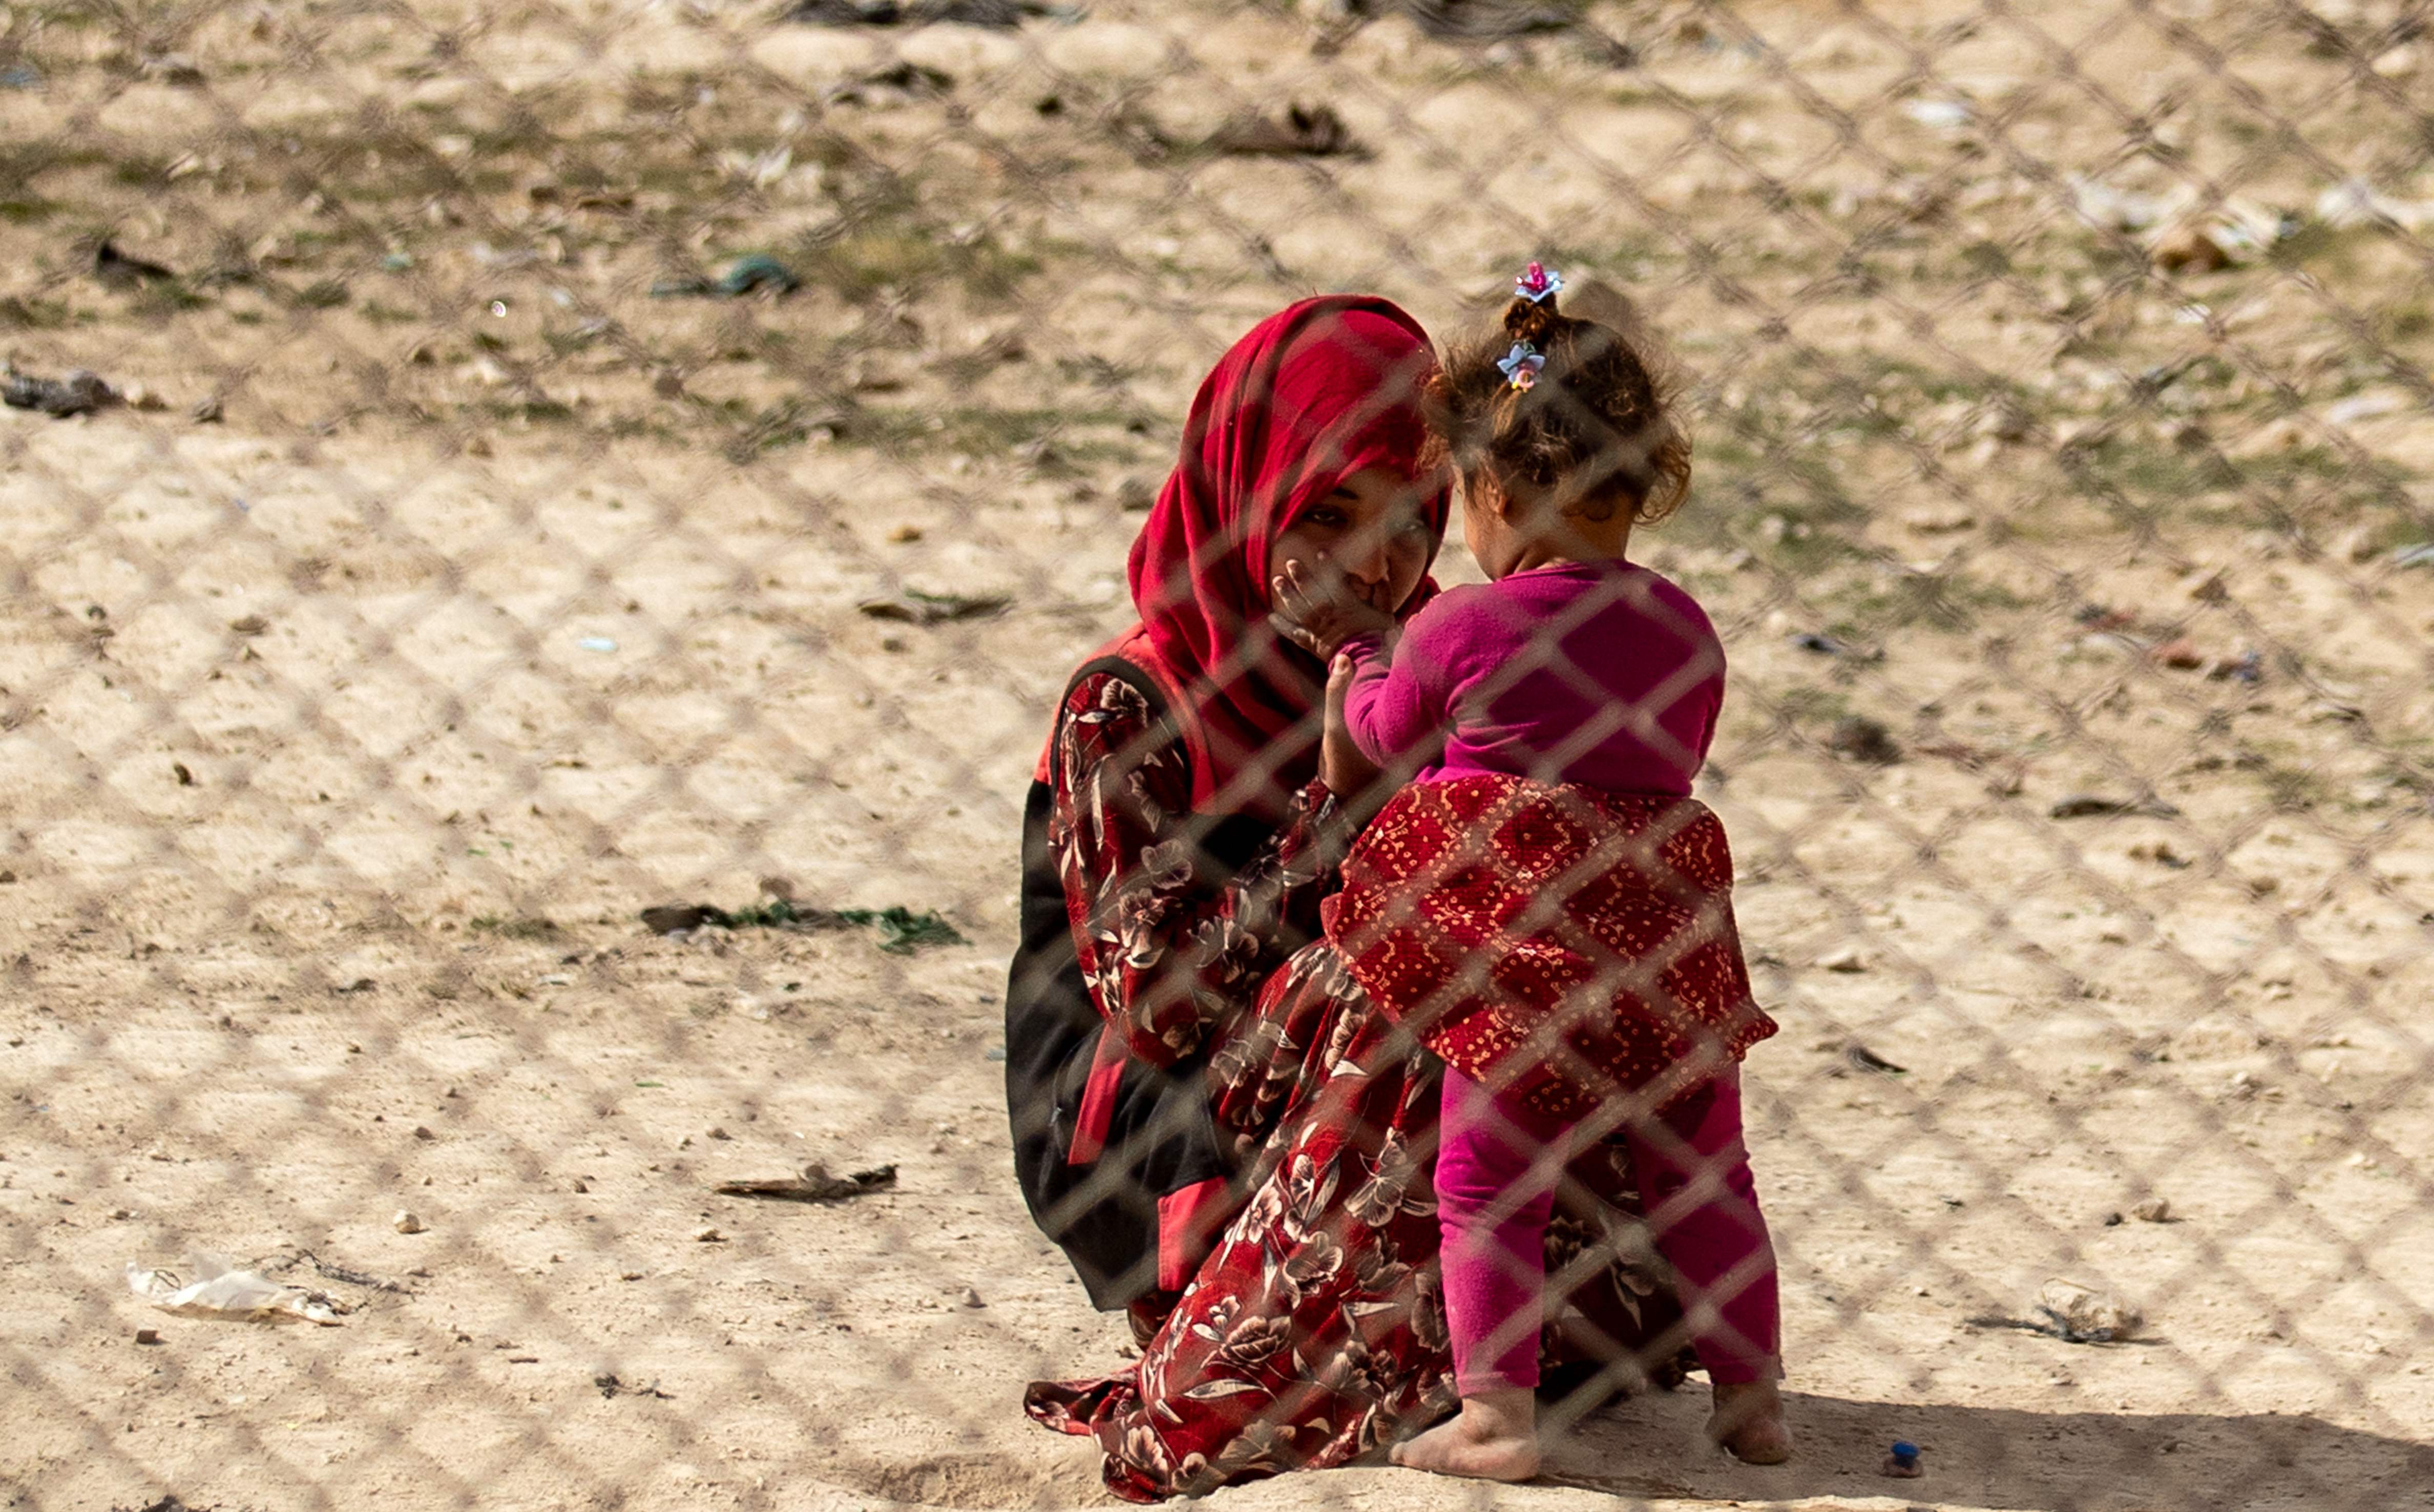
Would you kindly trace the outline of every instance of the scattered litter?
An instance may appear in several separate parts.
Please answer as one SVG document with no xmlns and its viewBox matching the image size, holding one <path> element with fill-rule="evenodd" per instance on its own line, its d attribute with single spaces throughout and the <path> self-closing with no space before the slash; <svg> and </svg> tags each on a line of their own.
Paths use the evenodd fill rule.
<svg viewBox="0 0 2434 1512">
<path fill-rule="evenodd" d="M 736 258 L 715 281 L 690 277 L 653 284 L 650 292 L 653 298 L 706 297 L 737 298 L 763 291 L 776 295 L 789 294 L 800 286 L 800 280 L 791 269 L 772 256 L 763 253 L 751 253 Z"/>
<path fill-rule="evenodd" d="M 1921 1478 L 1925 1472 L 1920 1461 L 1921 1447 L 1908 1441 L 1896 1441 L 1892 1444 L 1881 1468 L 1882 1475 L 1893 1478 Z"/>
<path fill-rule="evenodd" d="M 2075 211 L 2084 219 L 2100 227 L 2126 232 L 2141 232 L 2163 222 L 2184 211 L 2197 198 L 2195 190 L 2182 185 L 2163 197 L 2120 189 L 2074 174 L 2065 176 Z"/>
<path fill-rule="evenodd" d="M 1208 139 L 1208 146 L 1217 152 L 1252 156 L 1313 156 L 1363 155 L 1364 151 L 1331 106 L 1323 103 L 1310 106 L 1291 104 L 1280 118 L 1252 113 L 1221 126 Z"/>
<path fill-rule="evenodd" d="M 1975 120 L 1975 112 L 1966 102 L 1956 100 L 1919 99 L 1906 102 L 1902 108 L 1902 113 L 1914 123 L 1932 129 L 1950 131 L 1966 128 Z"/>
<path fill-rule="evenodd" d="M 106 284 L 121 287 L 133 287 L 144 284 L 174 281 L 177 275 L 167 266 L 122 253 L 111 239 L 104 239 L 96 248 L 94 257 L 94 271 L 96 278 Z"/>
<path fill-rule="evenodd" d="M 1850 974 L 1864 972 L 1869 966 L 1863 954 L 1855 947 L 1844 947 L 1818 957 L 1816 964 L 1820 969 L 1840 973 Z"/>
<path fill-rule="evenodd" d="M 939 98 L 954 90 L 954 77 L 939 69 L 902 59 L 893 65 L 865 73 L 850 81 L 831 87 L 824 95 L 830 102 L 839 104 L 866 104 L 866 90 L 886 90 L 910 98 Z"/>
<path fill-rule="evenodd" d="M 619 649 L 618 643 L 609 637 L 583 637 L 577 644 L 584 650 L 604 654 L 614 653 Z"/>
<path fill-rule="evenodd" d="M 410 1211 L 401 1210 L 393 1215 L 392 1226 L 399 1234 L 419 1234 L 426 1231 L 427 1227 L 423 1220 Z"/>
<path fill-rule="evenodd" d="M 1036 0 L 800 0 L 785 19 L 800 24 L 834 26 L 883 26 L 948 24 L 1003 29 L 1017 28 L 1026 18 L 1052 18 L 1067 22 L 1080 18 L 1077 8 L 1047 5 Z"/>
<path fill-rule="evenodd" d="M 2061 819 L 2093 816 L 2134 816 L 2160 817 L 2176 817 L 2181 813 L 2176 807 L 2151 795 L 2130 799 L 2109 798 L 2088 794 L 2076 794 L 2058 800 L 2048 809 L 2049 817 Z"/>
<path fill-rule="evenodd" d="M 1571 29 L 1581 22 L 1577 10 L 1517 0 L 1401 0 L 1401 7 L 1427 35 L 1441 41 L 1496 41 Z"/>
<path fill-rule="evenodd" d="M 309 1263 L 319 1277 L 370 1290 L 409 1297 L 412 1291 L 399 1283 L 347 1267 L 328 1263 L 310 1249 L 299 1248 L 292 1254 L 276 1261 L 265 1263 L 260 1268 L 266 1274 L 283 1274 L 300 1264 Z"/>
<path fill-rule="evenodd" d="M 2434 201 L 2398 199 L 2383 195 L 2362 179 L 2351 176 L 2321 192 L 2314 205 L 2314 216 L 2330 229 L 2340 230 L 2387 221 L 2412 232 L 2434 223 Z"/>
<path fill-rule="evenodd" d="M 118 392 L 95 374 L 86 369 L 73 369 L 57 381 L 21 372 L 11 364 L 0 371 L 0 402 L 10 407 L 34 410 L 61 419 L 97 410 L 122 402 Z"/>
<path fill-rule="evenodd" d="M 2231 251 L 2208 228 L 2185 224 L 2160 237 L 2151 249 L 2151 261 L 2158 269 L 2173 273 L 2203 273 L 2218 271 L 2231 265 Z"/>
<path fill-rule="evenodd" d="M 2392 389 L 2381 389 L 2356 394 L 2330 404 L 2325 411 L 2325 419 L 2333 424 L 2347 427 L 2359 421 L 2399 413 L 2410 407 L 2411 401 L 2408 396 Z"/>
<path fill-rule="evenodd" d="M 1884 724 L 1872 718 L 1857 714 L 1845 716 L 1836 722 L 1826 743 L 1829 749 L 1867 764 L 1882 765 L 1895 765 L 1902 760 L 1902 749 Z"/>
<path fill-rule="evenodd" d="M 672 1395 L 661 1389 L 660 1381 L 656 1378 L 645 1383 L 637 1384 L 625 1382 L 614 1372 L 602 1372 L 593 1377 L 592 1383 L 601 1392 L 604 1399 L 612 1400 L 620 1395 L 665 1400 L 675 1400 Z"/>
<path fill-rule="evenodd" d="M 1002 613 L 1011 605 L 1011 598 L 1002 595 L 936 594 L 907 588 L 894 596 L 866 600 L 857 607 L 866 617 L 922 626 L 989 618 Z"/>
<path fill-rule="evenodd" d="M 1854 1068 L 1880 1074 L 1893 1075 L 1908 1074 L 1908 1069 L 1884 1058 L 1860 1043 L 1853 1042 L 1844 1048 L 1844 1058 Z"/>
<path fill-rule="evenodd" d="M 880 932 L 880 949 L 898 955 L 926 947 L 966 943 L 965 936 L 934 910 L 916 914 L 899 904 L 882 909 L 805 909 L 781 897 L 740 912 L 731 913 L 705 904 L 655 906 L 642 911 L 641 919 L 653 933 L 664 935 L 685 934 L 709 924 L 730 929 L 752 927 L 778 928 L 810 932 L 853 927 L 874 927 Z"/>
<path fill-rule="evenodd" d="M 823 1163 L 814 1162 L 804 1167 L 800 1176 L 776 1179 L 745 1180 L 721 1183 L 713 1189 L 717 1194 L 815 1203 L 832 1203 L 895 1188 L 898 1169 L 892 1163 L 841 1177 L 831 1176 Z"/>
<path fill-rule="evenodd" d="M 1970 1327 L 2007 1328 L 2046 1334 L 2076 1345 L 2121 1342 L 2136 1337 L 2144 1324 L 2143 1314 L 2134 1306 L 2082 1284 L 2059 1278 L 2047 1280 L 2032 1303 L 2032 1317 L 2025 1319 L 1990 1314 L 1967 1318 Z"/>
<path fill-rule="evenodd" d="M 155 1307 L 179 1315 L 272 1322 L 301 1320 L 326 1326 L 339 1326 L 339 1306 L 320 1292 L 279 1284 L 253 1271 L 237 1269 L 222 1257 L 197 1251 L 188 1259 L 197 1279 L 189 1282 L 167 1268 L 146 1269 L 131 1262 L 125 1268 L 130 1291 Z"/>
<path fill-rule="evenodd" d="M 2149 655 L 2155 662 L 2166 667 L 2180 670 L 2195 670 L 2206 664 L 2206 659 L 2193 641 L 2185 637 L 2178 637 L 2159 644 L 2150 648 Z"/>
</svg>

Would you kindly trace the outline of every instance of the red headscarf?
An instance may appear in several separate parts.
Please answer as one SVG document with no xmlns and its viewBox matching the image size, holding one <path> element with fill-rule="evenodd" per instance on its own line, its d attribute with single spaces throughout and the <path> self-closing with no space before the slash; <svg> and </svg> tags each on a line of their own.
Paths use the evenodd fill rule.
<svg viewBox="0 0 2434 1512">
<path fill-rule="evenodd" d="M 1322 680 L 1313 662 L 1280 640 L 1268 624 L 1271 543 L 1300 513 L 1361 470 L 1377 467 L 1414 479 L 1425 437 L 1419 399 L 1436 362 L 1424 329 L 1392 301 L 1373 296 L 1328 296 L 1303 301 L 1263 321 L 1232 346 L 1202 385 L 1186 422 L 1179 457 L 1131 552 L 1128 577 L 1144 633 L 1135 642 L 1194 703 L 1213 769 L 1196 785 L 1226 811 L 1277 815 L 1280 798 L 1314 776 Z M 1427 521 L 1440 538 L 1447 520 L 1448 490 L 1438 487 L 1423 502 Z M 1425 580 L 1397 612 L 1416 610 L 1433 586 Z"/>
</svg>

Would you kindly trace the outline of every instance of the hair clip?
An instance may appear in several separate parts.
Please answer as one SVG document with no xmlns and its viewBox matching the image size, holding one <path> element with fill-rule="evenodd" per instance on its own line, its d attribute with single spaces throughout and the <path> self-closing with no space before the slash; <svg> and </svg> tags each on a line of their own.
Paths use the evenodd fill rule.
<svg viewBox="0 0 2434 1512">
<path fill-rule="evenodd" d="M 1542 302 L 1559 292 L 1565 284 L 1560 274 L 1544 266 L 1540 262 L 1533 261 L 1516 280 L 1516 296 L 1534 303 Z"/>
<path fill-rule="evenodd" d="M 1527 391 L 1533 387 L 1539 372 L 1546 365 L 1547 357 L 1528 342 L 1516 342 L 1506 356 L 1496 363 L 1499 369 L 1506 377 L 1512 389 Z"/>
</svg>

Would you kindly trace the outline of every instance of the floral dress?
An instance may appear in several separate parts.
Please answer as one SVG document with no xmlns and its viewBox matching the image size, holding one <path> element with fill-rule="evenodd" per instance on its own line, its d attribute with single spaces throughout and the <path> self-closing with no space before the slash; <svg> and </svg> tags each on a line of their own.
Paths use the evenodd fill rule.
<svg viewBox="0 0 2434 1512">
<path fill-rule="evenodd" d="M 1176 1194 L 1204 1196 L 1195 1239 L 1202 1246 L 1243 1195 L 1230 1181 L 1272 1125 L 1283 1092 L 1257 1073 L 1264 1053 L 1229 1045 L 1247 1027 L 1264 982 L 1318 930 L 1317 905 L 1344 850 L 1332 798 L 1316 782 L 1291 796 L 1281 823 L 1193 814 L 1190 750 L 1145 682 L 1119 662 L 1101 662 L 1073 680 L 1060 708 L 1044 781 L 1034 785 L 1025 822 L 1022 933 L 1007 990 L 1007 1082 L 1018 1175 L 1040 1227 L 1064 1247 L 1099 1308 L 1131 1307 L 1145 1325 L 1162 1316 L 1173 1289 L 1158 1287 L 1161 1267 L 1175 1286 L 1197 1254 L 1177 1255 Z"/>
<path fill-rule="evenodd" d="M 1271 1096 L 1281 1106 L 1244 1177 L 1250 1194 L 1134 1367 L 1099 1380 L 1032 1383 L 1025 1411 L 1047 1427 L 1097 1439 L 1106 1486 L 1122 1499 L 1144 1503 L 1292 1469 L 1341 1466 L 1427 1425 L 1457 1403 L 1437 1261 L 1439 1237 L 1431 1182 L 1442 1064 L 1375 1008 L 1324 940 L 1301 951 L 1263 991 L 1252 1026 L 1231 1037 L 1218 1059 L 1232 1096 Z M 1595 1143 L 1571 1162 L 1546 1245 L 1551 1303 L 1541 1347 L 1548 1384 L 1560 1388 L 1594 1375 L 1612 1387 L 1678 1383 L 1688 1356 L 1671 1281 L 1638 1230 L 1627 1156 L 1621 1144 Z"/>
</svg>

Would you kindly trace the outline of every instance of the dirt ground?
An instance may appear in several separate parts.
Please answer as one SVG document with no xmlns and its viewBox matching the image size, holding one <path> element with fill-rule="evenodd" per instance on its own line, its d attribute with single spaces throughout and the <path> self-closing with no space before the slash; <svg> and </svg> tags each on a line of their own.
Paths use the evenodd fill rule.
<svg viewBox="0 0 2434 1512">
<path fill-rule="evenodd" d="M 754 3 L 101 5 L 14 0 L 0 9 L 0 346 L 29 375 L 94 369 L 132 403 L 75 418 L 0 410 L 0 1490 L 16 1508 L 835 1508 L 1098 1504 L 1093 1454 L 1020 1418 L 1022 1383 L 1111 1367 L 1123 1345 L 1027 1221 L 1006 1168 L 1000 1016 L 1022 791 L 1065 669 L 1127 617 L 1121 563 L 1204 368 L 1252 319 L 1311 288 L 1380 288 L 1446 333 L 1479 318 L 1527 256 L 1627 288 L 1673 341 L 1700 455 L 1694 500 L 1643 552 L 1709 605 L 1735 662 L 1726 722 L 1703 789 L 1735 837 L 1742 929 L 1781 1035 L 1749 1062 L 1755 1160 L 1783 1260 L 1797 1462 L 1756 1470 L 1702 1452 L 1696 1390 L 1603 1407 L 1556 1442 L 1543 1484 L 1494 1492 L 1383 1469 L 1309 1474 L 1221 1493 L 1228 1506 L 2381 1509 L 2434 1506 L 2433 561 L 2428 563 L 2434 185 L 2422 147 L 2434 60 L 2401 9 L 2213 4 L 1589 6 L 1579 26 L 1493 43 L 1321 7 L 1095 3 L 1004 27 L 811 26 Z M 264 1264 L 349 1308 L 334 1328 L 172 1317 L 125 1280 L 200 1250 Z M 776 878 L 806 907 L 936 910 L 965 939 L 890 954 L 884 929 L 646 931 L 649 904 L 751 905 Z M 2060 1276 L 2140 1307 L 2135 1342 L 2085 1345 L 2000 1325 Z M 1229 121 L 1328 106 L 1357 151 L 1250 157 L 1208 146 Z M 713 1195 L 806 1165 L 899 1168 L 894 1189 L 824 1208 Z M 1008 599 L 996 616 L 911 624 L 860 608 L 907 592 Z M 728 300 L 695 291 L 759 251 L 800 283 Z M 1877 1473 L 1899 1437 L 1926 1447 L 1924 1480 Z M 99 240 L 172 276 L 95 265 Z"/>
</svg>

